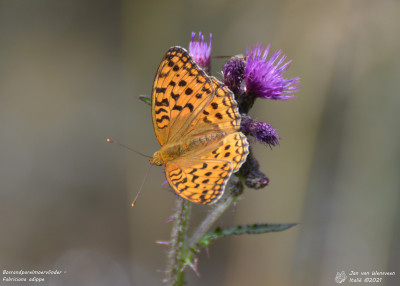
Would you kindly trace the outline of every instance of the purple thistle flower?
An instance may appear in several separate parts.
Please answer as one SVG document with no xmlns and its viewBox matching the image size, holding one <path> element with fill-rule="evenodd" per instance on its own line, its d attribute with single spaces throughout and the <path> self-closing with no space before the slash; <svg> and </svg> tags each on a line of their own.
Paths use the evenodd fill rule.
<svg viewBox="0 0 400 286">
<path fill-rule="evenodd" d="M 300 80 L 298 77 L 290 79 L 283 78 L 283 75 L 289 67 L 291 61 L 284 63 L 286 56 L 282 55 L 282 51 L 276 51 L 268 61 L 267 58 L 270 48 L 270 44 L 263 52 L 262 44 L 258 44 L 251 48 L 247 48 L 246 55 L 247 53 L 247 62 L 245 72 L 245 81 L 247 92 L 248 93 L 255 96 L 269 99 L 280 100 L 286 100 L 294 97 L 293 93 L 297 92 L 299 88 L 298 84 Z"/>
<path fill-rule="evenodd" d="M 243 80 L 245 76 L 245 68 L 246 64 L 244 60 L 241 58 L 237 57 L 233 57 L 225 64 L 223 69 L 224 83 L 229 89 L 235 93 L 239 92 L 241 89 L 241 85 Z"/>
<path fill-rule="evenodd" d="M 271 148 L 271 146 L 275 146 L 279 144 L 279 140 L 280 138 L 276 130 L 272 126 L 271 124 L 257 121 L 252 119 L 251 117 L 245 114 L 242 114 L 241 127 L 243 132 L 252 136 L 259 141 L 268 144 Z"/>
<path fill-rule="evenodd" d="M 196 34 L 195 32 L 192 32 L 192 36 L 191 40 L 189 44 L 189 52 L 192 56 L 195 62 L 203 69 L 208 73 L 210 72 L 211 53 L 212 41 L 212 34 L 210 34 L 210 42 L 208 46 L 208 44 L 205 40 L 203 35 L 199 31 L 198 41 L 195 40 Z"/>
</svg>

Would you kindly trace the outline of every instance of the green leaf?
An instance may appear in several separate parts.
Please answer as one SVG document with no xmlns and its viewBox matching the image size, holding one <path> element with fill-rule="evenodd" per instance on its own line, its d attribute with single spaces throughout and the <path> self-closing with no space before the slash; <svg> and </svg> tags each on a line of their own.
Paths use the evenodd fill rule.
<svg viewBox="0 0 400 286">
<path fill-rule="evenodd" d="M 199 245 L 206 247 L 208 247 L 212 240 L 215 240 L 219 238 L 228 236 L 232 235 L 251 234 L 261 234 L 271 232 L 276 232 L 286 230 L 298 224 L 292 223 L 290 224 L 256 224 L 240 226 L 240 225 L 232 228 L 226 229 L 222 229 L 218 227 L 213 231 L 206 233 L 203 237 L 199 242 Z"/>
<path fill-rule="evenodd" d="M 152 104 L 151 101 L 152 101 L 150 96 L 148 95 L 139 95 L 139 99 L 148 105 L 152 106 L 150 105 Z"/>
</svg>

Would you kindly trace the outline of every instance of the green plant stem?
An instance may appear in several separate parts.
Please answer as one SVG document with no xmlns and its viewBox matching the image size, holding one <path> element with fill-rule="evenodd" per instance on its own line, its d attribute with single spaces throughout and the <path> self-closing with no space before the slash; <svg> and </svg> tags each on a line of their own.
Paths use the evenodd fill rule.
<svg viewBox="0 0 400 286">
<path fill-rule="evenodd" d="M 189 249 L 196 249 L 197 245 L 202 237 L 208 232 L 210 228 L 215 222 L 226 210 L 237 198 L 237 196 L 232 194 L 228 194 L 230 195 L 224 200 L 216 205 L 213 209 L 202 222 L 198 227 L 189 240 Z"/>
<path fill-rule="evenodd" d="M 189 202 L 179 197 L 176 200 L 176 211 L 174 215 L 174 223 L 171 234 L 170 249 L 168 253 L 167 271 L 166 274 L 167 276 L 165 282 L 169 285 L 174 286 L 178 286 L 183 285 L 184 281 L 185 259 L 187 255 L 187 231 L 190 214 L 191 206 Z"/>
</svg>

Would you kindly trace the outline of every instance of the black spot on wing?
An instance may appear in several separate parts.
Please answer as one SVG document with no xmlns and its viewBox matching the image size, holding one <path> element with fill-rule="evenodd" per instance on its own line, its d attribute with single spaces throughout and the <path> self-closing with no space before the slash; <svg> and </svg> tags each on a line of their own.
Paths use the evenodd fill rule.
<svg viewBox="0 0 400 286">
<path fill-rule="evenodd" d="M 172 174 L 170 172 L 170 177 L 171 179 L 176 176 L 178 176 L 182 174 L 182 170 L 181 169 L 177 169 L 180 171 L 178 173 Z"/>
<path fill-rule="evenodd" d="M 156 99 L 155 105 L 158 106 L 165 106 L 165 107 L 169 106 L 169 102 L 167 98 L 165 98 L 161 101 L 157 101 Z"/>
<path fill-rule="evenodd" d="M 158 87 L 155 89 L 156 93 L 165 93 L 166 92 L 166 88 L 160 88 Z"/>
<path fill-rule="evenodd" d="M 159 113 L 163 112 L 167 113 L 167 110 L 163 108 L 159 108 L 159 109 L 155 111 L 155 114 L 159 114 Z"/>
<path fill-rule="evenodd" d="M 179 98 L 181 96 L 178 94 L 173 93 L 175 92 L 171 92 L 171 96 L 176 102 Z"/>
<path fill-rule="evenodd" d="M 170 119 L 169 116 L 165 115 L 162 116 L 162 117 L 156 120 L 156 121 L 160 123 L 164 120 L 169 120 Z"/>
<path fill-rule="evenodd" d="M 185 91 L 185 94 L 188 95 L 192 94 L 193 90 L 191 88 L 187 88 Z"/>
<path fill-rule="evenodd" d="M 183 109 L 182 106 L 176 105 L 172 108 L 172 110 L 176 110 L 181 111 Z"/>
<path fill-rule="evenodd" d="M 210 120 L 209 121 L 207 117 L 204 117 L 203 120 L 205 123 L 210 123 L 208 124 L 212 123 Z"/>
<path fill-rule="evenodd" d="M 187 103 L 185 106 L 185 108 L 188 108 L 192 113 L 194 108 L 194 107 L 191 103 Z"/>
</svg>

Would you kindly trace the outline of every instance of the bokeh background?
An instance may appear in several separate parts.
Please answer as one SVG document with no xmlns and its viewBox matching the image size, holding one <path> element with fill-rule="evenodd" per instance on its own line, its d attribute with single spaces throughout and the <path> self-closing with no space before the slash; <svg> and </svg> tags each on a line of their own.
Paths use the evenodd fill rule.
<svg viewBox="0 0 400 286">
<path fill-rule="evenodd" d="M 267 188 L 259 191 L 247 190 L 239 204 L 228 211 L 217 224 L 228 227 L 255 222 L 285 223 L 298 222 L 298 226 L 284 232 L 255 236 L 240 236 L 218 240 L 210 248 L 210 257 L 202 253 L 199 257 L 200 278 L 188 271 L 188 285 L 335 285 L 334 279 L 337 271 L 396 271 L 396 276 L 383 278 L 381 285 L 399 285 L 400 279 L 400 131 L 400 53 L 400 3 L 396 0 L 324 0 L 172 1 L 38 0 L 1 0 L 0 8 L 0 270 L 36 270 L 59 269 L 67 273 L 46 277 L 45 285 L 161 285 L 167 248 L 154 242 L 168 239 L 171 224 L 165 222 L 172 213 L 175 197 L 160 184 L 165 180 L 161 168 L 153 168 L 135 208 L 129 207 L 148 167 L 147 159 L 105 142 L 107 137 L 120 141 L 139 151 L 150 155 L 159 148 L 152 127 L 150 109 L 136 98 L 141 94 L 150 94 L 155 71 L 166 50 L 175 44 L 187 47 L 192 30 L 213 34 L 213 56 L 226 56 L 244 53 L 248 45 L 271 43 L 273 50 L 281 49 L 293 62 L 286 76 L 300 76 L 302 87 L 296 98 L 285 102 L 258 100 L 250 115 L 258 120 L 272 123 L 282 138 L 280 146 L 272 149 L 259 144 L 254 145 L 255 154 L 271 181 Z M 199 222 L 208 212 L 207 207 L 195 206 L 192 224 Z M 213 59 L 213 74 L 220 78 L 224 59 Z M 1 281 L 0 285 L 20 285 L 8 283 Z"/>
</svg>

